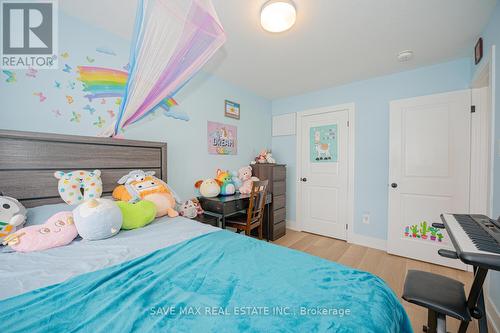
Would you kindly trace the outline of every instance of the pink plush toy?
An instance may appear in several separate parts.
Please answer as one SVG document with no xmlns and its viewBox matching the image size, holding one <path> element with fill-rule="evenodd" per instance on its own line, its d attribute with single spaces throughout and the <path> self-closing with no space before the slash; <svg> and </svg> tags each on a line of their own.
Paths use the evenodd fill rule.
<svg viewBox="0 0 500 333">
<path fill-rule="evenodd" d="M 29 226 L 21 229 L 12 234 L 8 235 L 4 240 L 4 244 L 8 245 L 14 250 L 20 252 L 27 252 L 40 251 L 69 244 L 78 236 L 78 233 L 73 220 L 73 216 L 72 212 L 68 211 L 66 212 L 59 212 L 48 219 L 44 224 Z"/>
<path fill-rule="evenodd" d="M 251 193 L 253 181 L 257 181 L 260 180 L 256 177 L 252 177 L 252 169 L 250 166 L 246 166 L 241 168 L 238 170 L 238 177 L 240 180 L 242 184 L 239 189 L 239 192 L 243 194 L 249 194 Z"/>
</svg>

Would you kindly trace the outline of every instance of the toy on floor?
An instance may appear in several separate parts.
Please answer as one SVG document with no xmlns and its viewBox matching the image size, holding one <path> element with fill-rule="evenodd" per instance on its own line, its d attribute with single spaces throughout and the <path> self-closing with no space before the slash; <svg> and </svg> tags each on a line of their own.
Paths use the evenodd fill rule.
<svg viewBox="0 0 500 333">
<path fill-rule="evenodd" d="M 202 180 L 198 180 L 195 184 L 195 188 L 199 189 L 200 194 L 204 197 L 210 198 L 211 197 L 216 197 L 219 195 L 220 191 L 220 186 L 218 182 L 214 179 L 209 178 L 209 179 Z"/>
<path fill-rule="evenodd" d="M 255 177 L 252 177 L 252 167 L 248 166 L 247 166 L 240 168 L 238 172 L 238 176 L 242 184 L 238 189 L 240 193 L 245 194 L 250 194 L 252 189 L 252 186 L 254 181 L 259 181 L 259 178 Z"/>
<path fill-rule="evenodd" d="M 20 252 L 29 252 L 40 251 L 69 244 L 78 236 L 78 232 L 74 224 L 73 215 L 69 210 L 65 212 L 59 212 L 48 219 L 44 224 L 25 227 L 6 237 L 3 243 L 10 246 L 14 250 Z"/>
<path fill-rule="evenodd" d="M 156 206 L 156 217 L 160 217 L 166 215 L 170 217 L 174 217 L 178 216 L 178 212 L 175 209 L 177 200 L 177 196 L 175 194 L 168 186 L 165 182 L 153 176 L 154 175 L 154 171 L 145 172 L 141 170 L 134 170 L 127 175 L 121 178 L 118 182 L 120 185 L 115 188 L 112 194 L 113 198 L 123 201 L 131 202 L 135 202 L 139 200 L 147 200 L 153 202 Z"/>
<path fill-rule="evenodd" d="M 139 228 L 149 224 L 155 219 L 156 214 L 156 205 L 152 201 L 142 200 L 137 202 L 131 202 L 119 201 L 115 204 L 120 208 L 123 218 L 123 222 L 121 228 L 127 230 Z"/>
<path fill-rule="evenodd" d="M 13 233 L 18 229 L 22 227 L 26 220 L 27 212 L 26 208 L 17 200 L 13 198 L 5 196 L 0 196 L 0 243 L 3 238 Z"/>
<path fill-rule="evenodd" d="M 236 188 L 231 175 L 228 171 L 224 171 L 220 169 L 218 169 L 216 179 L 220 185 L 220 195 L 226 196 L 235 194 L 236 190 Z"/>
<path fill-rule="evenodd" d="M 110 199 L 91 199 L 79 205 L 73 212 L 74 223 L 80 236 L 84 239 L 89 240 L 98 240 L 111 237 L 117 234 L 121 228 L 123 219 L 120 208 Z"/>
<path fill-rule="evenodd" d="M 198 212 L 197 208 L 195 204 L 192 200 L 187 200 L 178 207 L 179 214 L 184 217 L 192 219 L 198 216 Z"/>
<path fill-rule="evenodd" d="M 255 157 L 254 161 L 251 161 L 251 164 L 262 163 L 272 163 L 272 164 L 276 163 L 275 159 L 272 156 L 272 154 L 270 150 L 264 149 L 259 153 L 259 155 Z"/>
<path fill-rule="evenodd" d="M 89 171 L 81 170 L 77 170 L 66 173 L 62 171 L 55 171 L 54 176 L 59 179 L 58 186 L 58 190 L 61 197 L 67 204 L 72 205 L 78 204 L 88 199 L 99 198 L 102 194 L 102 182 L 100 177 L 101 173 L 100 170 Z"/>
</svg>

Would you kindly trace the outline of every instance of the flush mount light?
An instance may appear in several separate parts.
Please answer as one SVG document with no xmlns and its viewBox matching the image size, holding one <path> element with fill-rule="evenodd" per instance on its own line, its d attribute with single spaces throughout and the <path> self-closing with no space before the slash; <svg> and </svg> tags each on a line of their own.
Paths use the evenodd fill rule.
<svg viewBox="0 0 500 333">
<path fill-rule="evenodd" d="M 292 1 L 284 0 L 272 0 L 265 3 L 261 11 L 261 24 L 264 29 L 270 32 L 281 32 L 285 31 L 289 29 L 295 24 L 296 18 L 296 10 L 294 5 Z"/>
</svg>

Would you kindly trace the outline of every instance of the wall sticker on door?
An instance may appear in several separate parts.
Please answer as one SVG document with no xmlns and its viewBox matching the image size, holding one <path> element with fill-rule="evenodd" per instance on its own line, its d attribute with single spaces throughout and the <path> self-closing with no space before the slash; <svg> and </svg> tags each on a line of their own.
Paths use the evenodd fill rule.
<svg viewBox="0 0 500 333">
<path fill-rule="evenodd" d="M 237 155 L 237 127 L 235 126 L 220 123 L 208 121 L 207 124 L 207 133 L 208 151 L 210 154 L 223 155 Z"/>
<path fill-rule="evenodd" d="M 310 161 L 313 163 L 336 162 L 338 161 L 338 152 L 337 129 L 337 124 L 328 125 L 315 127 L 310 127 Z"/>
<path fill-rule="evenodd" d="M 427 221 L 423 221 L 419 224 L 410 225 L 405 227 L 404 236 L 406 238 L 411 238 L 431 241 L 436 242 L 443 242 L 444 236 L 440 229 L 430 226 Z"/>
</svg>

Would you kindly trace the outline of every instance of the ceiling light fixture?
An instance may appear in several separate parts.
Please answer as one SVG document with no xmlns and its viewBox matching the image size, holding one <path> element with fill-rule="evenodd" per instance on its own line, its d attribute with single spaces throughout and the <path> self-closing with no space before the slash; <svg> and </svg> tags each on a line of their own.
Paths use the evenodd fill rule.
<svg viewBox="0 0 500 333">
<path fill-rule="evenodd" d="M 272 0 L 265 3 L 261 10 L 261 24 L 264 29 L 270 32 L 281 32 L 285 31 L 289 29 L 295 24 L 296 18 L 296 10 L 294 5 L 292 1 L 286 0 Z"/>
<path fill-rule="evenodd" d="M 397 57 L 398 57 L 399 62 L 406 62 L 412 59 L 413 57 L 413 51 L 409 50 L 405 50 L 400 52 L 399 53 Z"/>
</svg>

